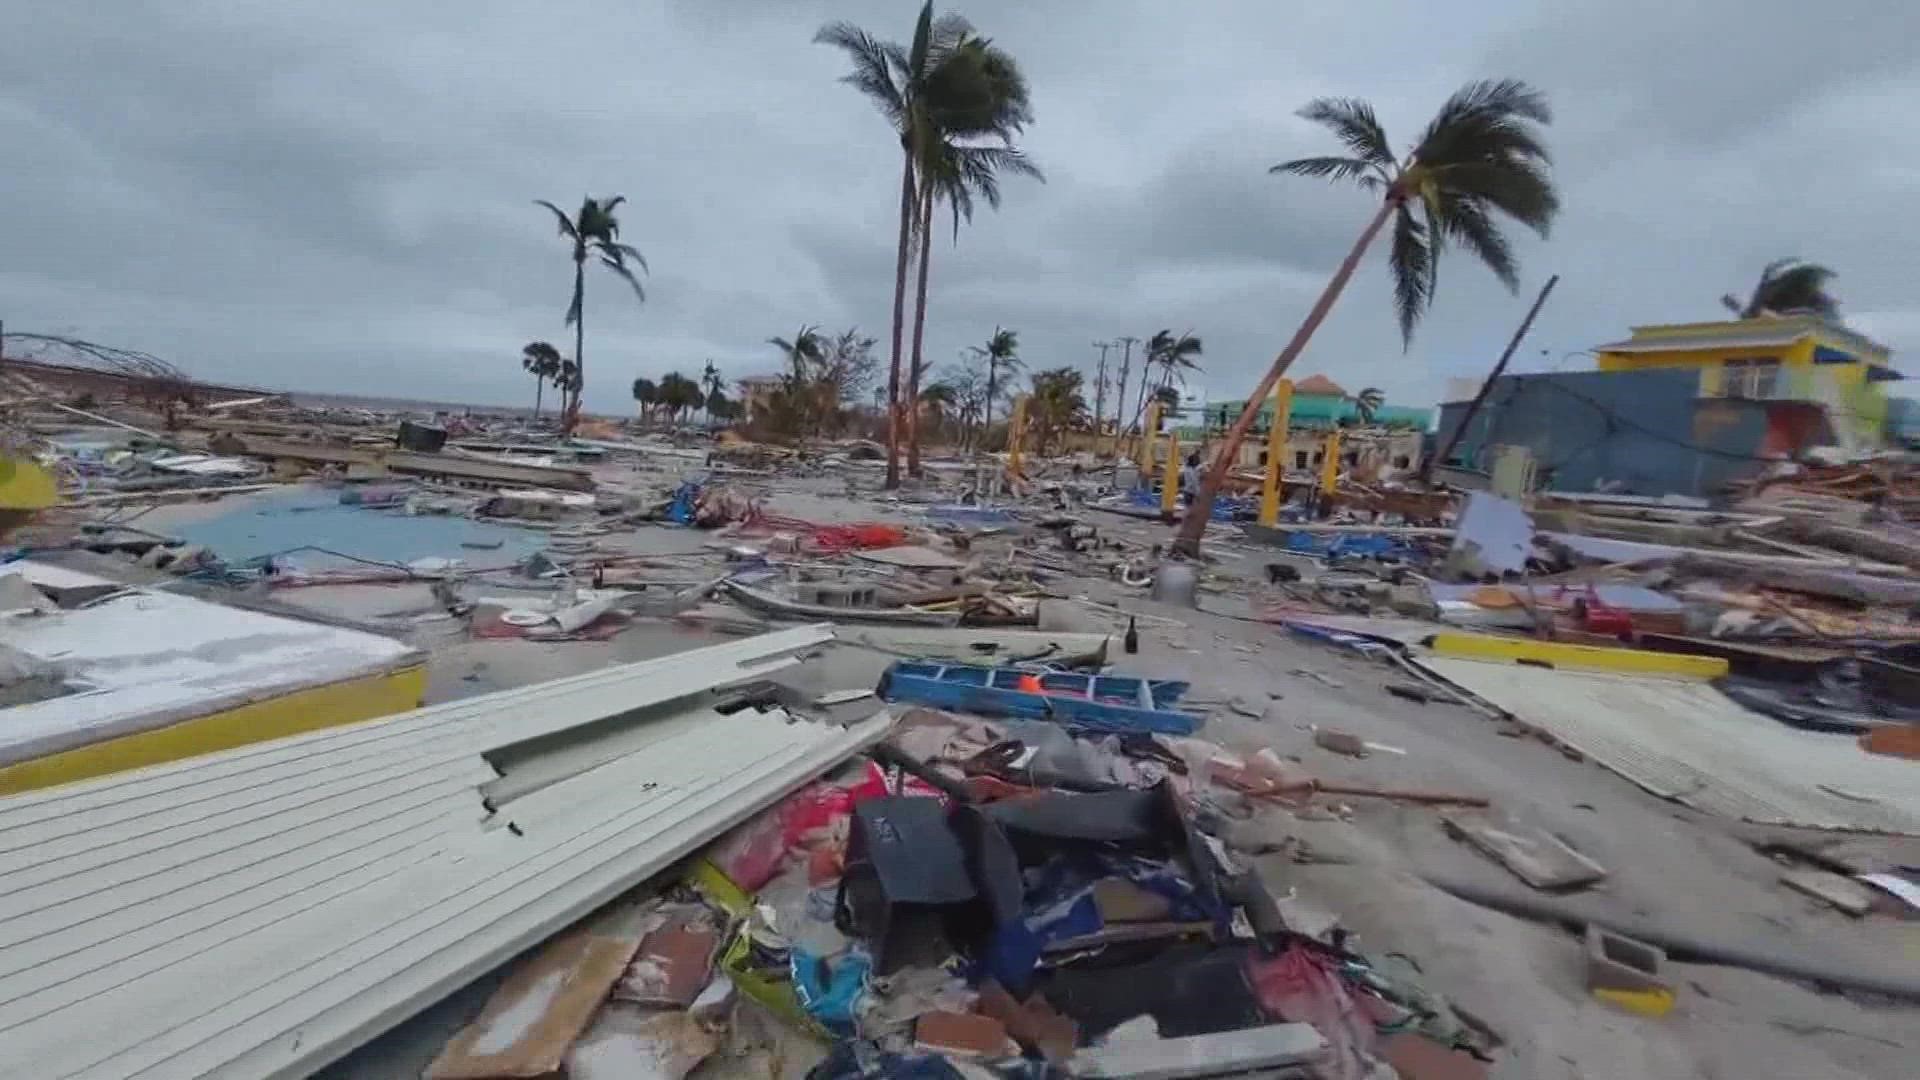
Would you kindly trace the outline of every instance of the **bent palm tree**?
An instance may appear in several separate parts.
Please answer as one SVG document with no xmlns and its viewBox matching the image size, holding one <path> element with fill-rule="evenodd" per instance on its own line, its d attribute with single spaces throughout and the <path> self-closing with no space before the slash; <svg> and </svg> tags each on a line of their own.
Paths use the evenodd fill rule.
<svg viewBox="0 0 1920 1080">
<path fill-rule="evenodd" d="M 801 434 L 813 432 L 817 397 L 816 374 L 826 363 L 827 345 L 814 325 L 802 325 L 791 340 L 773 336 L 766 341 L 784 353 L 789 369 L 785 377 L 786 399 L 794 411 Z"/>
<path fill-rule="evenodd" d="M 571 244 L 575 283 L 564 323 L 575 328 L 574 376 L 572 388 L 563 408 L 562 431 L 570 434 L 578 420 L 581 393 L 584 383 L 584 273 L 587 260 L 592 257 L 629 284 L 638 300 L 645 301 L 644 289 L 632 269 L 636 265 L 642 273 L 647 272 L 645 259 L 637 248 L 619 241 L 620 226 L 614 212 L 625 201 L 623 195 L 601 200 L 584 196 L 580 209 L 571 218 L 552 203 L 536 199 L 536 204 L 549 210 L 555 216 L 559 234 Z"/>
<path fill-rule="evenodd" d="M 708 359 L 705 364 L 699 381 L 705 395 L 705 400 L 712 400 L 715 395 L 720 393 L 723 383 L 718 369 L 712 360 Z M 714 418 L 709 408 L 709 422 Z"/>
<path fill-rule="evenodd" d="M 1251 395 L 1219 449 L 1194 502 L 1185 515 L 1174 547 L 1195 556 L 1213 501 L 1261 405 L 1327 316 L 1375 238 L 1392 218 L 1394 226 L 1390 257 L 1399 324 L 1407 342 L 1432 299 L 1438 258 L 1448 242 L 1463 245 L 1512 290 L 1517 290 L 1518 268 L 1495 214 L 1504 215 L 1545 236 L 1560 206 L 1549 172 L 1549 155 L 1538 129 L 1552 120 L 1544 95 L 1515 79 L 1469 83 L 1445 102 L 1406 158 L 1396 158 L 1371 106 L 1357 99 L 1319 99 L 1306 106 L 1299 115 L 1331 130 L 1347 148 L 1347 155 L 1304 158 L 1274 166 L 1271 172 L 1350 181 L 1381 198 L 1375 213 L 1296 332 Z"/>
<path fill-rule="evenodd" d="M 1722 296 L 1722 304 L 1740 319 L 1753 319 L 1769 314 L 1810 313 L 1830 320 L 1839 318 L 1838 302 L 1826 291 L 1826 285 L 1837 275 L 1828 267 L 1796 258 L 1784 258 L 1768 264 L 1744 303 L 1731 295 Z"/>
<path fill-rule="evenodd" d="M 1371 425 L 1377 413 L 1384 403 L 1384 392 L 1374 387 L 1368 387 L 1361 390 L 1353 399 L 1357 418 L 1362 425 Z"/>
<path fill-rule="evenodd" d="M 544 385 L 560 371 L 561 357 L 555 346 L 543 341 L 529 342 L 522 350 L 522 368 L 536 378 L 536 403 L 534 418 L 538 420 L 541 410 Z"/>
</svg>

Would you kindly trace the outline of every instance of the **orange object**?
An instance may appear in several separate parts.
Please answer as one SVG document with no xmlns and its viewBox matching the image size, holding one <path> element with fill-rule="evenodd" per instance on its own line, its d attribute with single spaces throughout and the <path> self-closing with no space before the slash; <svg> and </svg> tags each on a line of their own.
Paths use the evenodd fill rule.
<svg viewBox="0 0 1920 1080">
<path fill-rule="evenodd" d="M 1038 694 L 1045 692 L 1037 675 L 1023 673 L 1016 679 L 1016 688 L 1023 692 Z"/>
<path fill-rule="evenodd" d="M 1874 753 L 1920 760 L 1920 725 L 1905 724 L 1879 727 L 1860 736 L 1858 742 L 1862 748 Z"/>
</svg>

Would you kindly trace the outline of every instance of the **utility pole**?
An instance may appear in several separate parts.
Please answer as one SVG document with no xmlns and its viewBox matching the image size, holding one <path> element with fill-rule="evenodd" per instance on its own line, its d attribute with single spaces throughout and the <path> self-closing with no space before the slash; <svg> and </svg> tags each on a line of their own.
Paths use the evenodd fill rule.
<svg viewBox="0 0 1920 1080">
<path fill-rule="evenodd" d="M 1556 285 L 1559 277 L 1556 273 L 1548 279 L 1509 342 L 1447 440 L 1432 457 L 1424 461 L 1417 475 L 1417 482 L 1422 489 L 1430 489 L 1433 469 L 1449 457 L 1478 412 L 1497 380 L 1502 374 Z"/>
<path fill-rule="evenodd" d="M 1094 431 L 1098 433 L 1104 414 L 1104 405 L 1107 386 L 1107 355 L 1114 342 L 1096 341 L 1091 345 L 1100 350 L 1100 359 L 1098 364 L 1095 383 L 1096 399 L 1094 407 L 1095 415 Z"/>
<path fill-rule="evenodd" d="M 1129 374 L 1131 347 L 1140 340 L 1131 336 L 1119 337 L 1115 342 L 1123 347 L 1123 358 L 1120 367 L 1113 454 L 1117 476 L 1121 442 L 1123 435 L 1124 405 Z"/>
</svg>

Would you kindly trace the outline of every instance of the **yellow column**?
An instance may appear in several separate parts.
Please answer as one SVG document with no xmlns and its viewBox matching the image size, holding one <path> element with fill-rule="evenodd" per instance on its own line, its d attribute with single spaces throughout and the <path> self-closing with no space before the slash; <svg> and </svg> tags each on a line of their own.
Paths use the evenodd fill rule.
<svg viewBox="0 0 1920 1080">
<path fill-rule="evenodd" d="M 1292 389 L 1291 379 L 1277 380 L 1274 392 L 1274 417 L 1268 434 L 1267 449 L 1267 467 L 1263 483 L 1262 498 L 1258 522 L 1269 527 L 1276 525 L 1285 466 L 1284 457 L 1287 443 Z"/>
<path fill-rule="evenodd" d="M 1026 413 L 1028 402 L 1028 395 L 1022 394 L 1015 398 L 1008 426 L 1008 448 L 1009 452 L 1008 471 L 1016 476 L 1021 475 L 1021 445 L 1026 424 Z"/>
<path fill-rule="evenodd" d="M 1162 405 L 1158 399 L 1149 402 L 1136 448 L 1135 461 L 1140 485 L 1150 485 L 1153 465 L 1152 454 L 1153 444 L 1157 435 L 1162 413 Z"/>
<path fill-rule="evenodd" d="M 1337 428 L 1327 435 L 1319 484 L 1319 489 L 1323 496 L 1331 496 L 1335 493 L 1340 466 L 1341 432 Z"/>
<path fill-rule="evenodd" d="M 1169 431 L 1166 440 L 1166 459 L 1163 472 L 1161 508 L 1163 514 L 1170 514 L 1174 512 L 1178 504 L 1180 464 L 1179 442 L 1177 432 Z"/>
</svg>

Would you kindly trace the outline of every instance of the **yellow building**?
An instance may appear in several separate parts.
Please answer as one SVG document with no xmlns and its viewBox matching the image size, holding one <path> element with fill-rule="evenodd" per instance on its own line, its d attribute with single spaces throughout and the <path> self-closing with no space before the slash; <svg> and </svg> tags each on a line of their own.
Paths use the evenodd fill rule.
<svg viewBox="0 0 1920 1080">
<path fill-rule="evenodd" d="M 1704 398 L 1799 401 L 1822 405 L 1837 439 L 1848 448 L 1881 444 L 1888 409 L 1885 383 L 1902 377 L 1891 368 L 1888 349 L 1856 332 L 1814 316 L 1798 315 L 1727 321 L 1633 327 L 1631 339 L 1595 347 L 1600 371 L 1629 371 L 1681 367 L 1700 369 L 1699 393 Z"/>
</svg>

